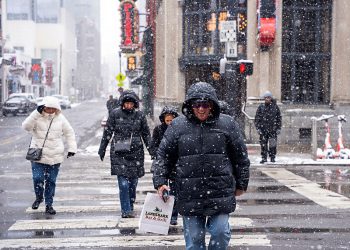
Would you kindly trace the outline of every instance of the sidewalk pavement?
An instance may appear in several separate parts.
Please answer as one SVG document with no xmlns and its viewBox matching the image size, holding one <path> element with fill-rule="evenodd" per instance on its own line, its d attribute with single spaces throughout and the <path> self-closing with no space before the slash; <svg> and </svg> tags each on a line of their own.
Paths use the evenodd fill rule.
<svg viewBox="0 0 350 250">
<path fill-rule="evenodd" d="M 282 167 L 291 166 L 310 165 L 335 166 L 350 167 L 350 159 L 320 159 L 314 160 L 310 153 L 291 152 L 281 151 L 277 151 L 276 159 L 275 163 L 268 162 L 264 164 L 260 164 L 261 158 L 260 151 L 260 147 L 255 144 L 251 145 L 247 144 L 249 158 L 251 162 L 251 166 L 265 166 Z"/>
</svg>

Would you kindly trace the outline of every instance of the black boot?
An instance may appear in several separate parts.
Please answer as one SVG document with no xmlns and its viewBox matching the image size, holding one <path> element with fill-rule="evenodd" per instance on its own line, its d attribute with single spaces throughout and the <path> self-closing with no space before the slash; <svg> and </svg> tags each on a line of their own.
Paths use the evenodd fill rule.
<svg viewBox="0 0 350 250">
<path fill-rule="evenodd" d="M 47 205 L 46 208 L 45 212 L 46 214 L 55 215 L 56 213 L 56 212 L 52 206 L 51 205 Z"/>
<path fill-rule="evenodd" d="M 35 209 L 33 210 L 38 209 L 39 206 L 42 201 L 43 203 L 43 199 L 37 198 L 32 205 L 32 209 Z"/>
<path fill-rule="evenodd" d="M 271 162 L 275 162 L 275 157 L 271 157 L 270 160 Z"/>
<path fill-rule="evenodd" d="M 263 164 L 267 162 L 267 159 L 266 158 L 262 158 L 262 161 L 261 159 L 260 164 Z"/>
<path fill-rule="evenodd" d="M 134 216 L 133 212 L 128 212 L 130 213 L 122 213 L 122 216 L 120 217 L 125 218 L 135 218 L 135 214 Z"/>
</svg>

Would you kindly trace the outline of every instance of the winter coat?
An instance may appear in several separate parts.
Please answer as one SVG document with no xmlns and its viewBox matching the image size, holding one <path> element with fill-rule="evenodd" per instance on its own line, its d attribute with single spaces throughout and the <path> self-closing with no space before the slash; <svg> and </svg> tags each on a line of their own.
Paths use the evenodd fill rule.
<svg viewBox="0 0 350 250">
<path fill-rule="evenodd" d="M 181 215 L 188 216 L 203 215 L 207 216 L 222 213 L 229 213 L 235 210 L 236 203 L 234 193 L 236 189 L 246 190 L 248 185 L 249 175 L 249 167 L 250 163 L 248 158 L 247 149 L 245 145 L 238 125 L 231 116 L 220 114 L 220 109 L 215 91 L 212 86 L 206 83 L 196 83 L 189 88 L 185 101 L 182 107 L 182 111 L 185 116 L 181 116 L 173 120 L 171 124 L 166 131 L 157 152 L 157 162 L 155 169 L 153 180 L 154 186 L 156 188 L 167 184 L 167 176 L 171 170 L 171 166 L 175 166 L 176 176 L 176 190 L 178 197 L 177 209 Z M 212 116 L 202 123 L 194 116 L 191 106 L 192 100 L 200 98 L 207 99 L 212 101 L 214 105 L 212 112 Z"/>
<path fill-rule="evenodd" d="M 281 130 L 282 119 L 281 115 L 280 110 L 277 105 L 275 99 L 272 99 L 272 103 L 268 104 L 263 103 L 259 105 L 255 116 L 255 126 L 259 134 L 268 135 L 276 135 L 277 131 Z"/>
<path fill-rule="evenodd" d="M 113 110 L 113 109 L 118 108 L 119 100 L 116 98 L 112 99 L 109 99 L 106 103 L 106 104 L 108 111 L 109 115 Z"/>
<path fill-rule="evenodd" d="M 70 124 L 61 112 L 61 108 L 58 100 L 53 97 L 45 97 L 42 104 L 48 107 L 56 108 L 58 111 L 52 115 L 48 114 L 44 112 L 40 113 L 36 110 L 35 110 L 26 118 L 22 124 L 23 129 L 31 133 L 32 137 L 30 147 L 42 147 L 47 132 L 52 119 L 52 123 L 42 152 L 42 158 L 38 162 L 44 164 L 53 165 L 62 163 L 64 158 L 64 143 L 63 139 L 65 139 L 68 147 L 67 151 L 75 153 L 77 152 L 77 146 L 74 131 Z"/>
<path fill-rule="evenodd" d="M 122 108 L 124 103 L 127 101 L 133 101 L 135 104 L 135 108 L 139 107 L 137 95 L 132 91 L 124 91 L 120 98 L 120 107 L 112 111 L 107 121 L 106 128 L 104 131 L 99 150 L 99 154 L 104 155 L 108 144 L 113 136 L 110 149 L 111 169 L 111 174 L 114 175 L 123 176 L 129 178 L 137 178 L 141 177 L 145 174 L 144 165 L 144 153 L 143 142 L 148 148 L 150 137 L 150 132 L 145 115 L 140 111 L 134 109 L 132 110 L 126 110 Z M 114 145 L 118 139 L 130 139 L 132 134 L 131 148 L 129 152 L 117 152 Z"/>
<path fill-rule="evenodd" d="M 162 139 L 165 132 L 168 126 L 165 122 L 165 115 L 170 114 L 172 114 L 174 117 L 175 118 L 179 116 L 179 115 L 175 107 L 167 106 L 165 106 L 162 110 L 159 116 L 159 121 L 160 119 L 161 124 L 155 127 L 153 131 L 151 143 L 150 142 L 151 155 L 154 157 Z"/>
</svg>

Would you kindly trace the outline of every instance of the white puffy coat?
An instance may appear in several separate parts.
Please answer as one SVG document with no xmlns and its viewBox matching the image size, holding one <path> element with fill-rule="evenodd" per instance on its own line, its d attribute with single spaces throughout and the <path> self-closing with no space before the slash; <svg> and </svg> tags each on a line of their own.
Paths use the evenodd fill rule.
<svg viewBox="0 0 350 250">
<path fill-rule="evenodd" d="M 45 164 L 52 165 L 62 163 L 65 155 L 64 152 L 64 143 L 63 139 L 65 139 L 68 147 L 66 151 L 76 153 L 77 147 L 74 131 L 70 124 L 61 112 L 61 109 L 58 100 L 53 99 L 51 98 L 44 98 L 43 103 L 46 107 L 52 107 L 58 110 L 55 114 L 51 115 L 44 112 L 40 113 L 36 110 L 35 110 L 26 118 L 22 124 L 22 126 L 25 130 L 29 131 L 32 135 L 31 147 L 37 147 L 41 148 L 43 144 L 45 137 L 51 121 L 52 119 L 52 123 L 44 146 L 41 160 L 37 162 Z"/>
</svg>

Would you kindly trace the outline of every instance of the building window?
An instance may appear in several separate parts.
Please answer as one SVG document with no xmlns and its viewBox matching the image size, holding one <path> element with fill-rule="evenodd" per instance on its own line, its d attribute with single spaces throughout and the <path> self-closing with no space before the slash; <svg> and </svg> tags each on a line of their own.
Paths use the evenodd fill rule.
<svg viewBox="0 0 350 250">
<path fill-rule="evenodd" d="M 184 44 L 185 42 L 184 51 L 185 55 L 204 56 L 208 55 L 223 54 L 222 45 L 219 40 L 219 34 L 220 22 L 227 20 L 228 12 L 227 0 L 199 0 L 195 1 L 191 0 L 185 0 L 184 9 Z"/>
<path fill-rule="evenodd" d="M 227 21 L 228 19 L 228 12 L 229 8 L 228 4 L 229 0 L 185 0 L 183 16 L 184 28 L 184 56 L 198 56 L 219 55 L 223 55 L 225 52 L 224 47 L 225 49 L 224 43 L 221 43 L 219 39 L 220 22 Z M 246 15 L 246 0 L 240 0 L 238 6 L 237 12 Z"/>
<path fill-rule="evenodd" d="M 283 0 L 282 30 L 282 101 L 288 103 L 317 104 L 328 103 L 330 94 L 330 72 L 331 46 L 332 0 L 314 0 L 310 1 L 304 0 Z"/>
<path fill-rule="evenodd" d="M 36 0 L 37 5 L 36 8 L 37 9 L 36 16 L 36 22 L 39 23 L 58 23 L 59 19 L 60 7 L 60 2 L 57 0 Z"/>
<path fill-rule="evenodd" d="M 7 14 L 7 19 L 10 20 L 27 20 L 31 19 L 31 0 L 12 0 L 6 2 Z"/>
</svg>

